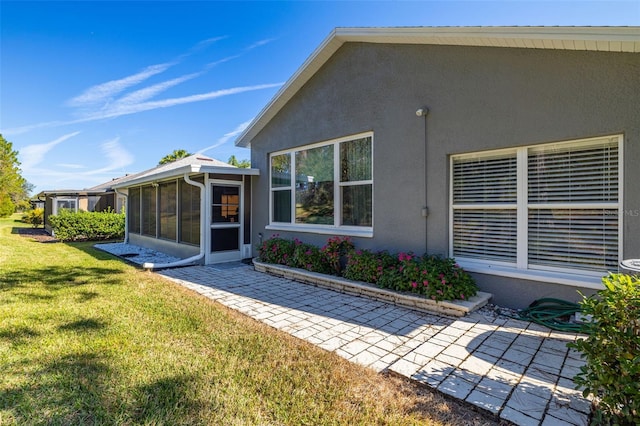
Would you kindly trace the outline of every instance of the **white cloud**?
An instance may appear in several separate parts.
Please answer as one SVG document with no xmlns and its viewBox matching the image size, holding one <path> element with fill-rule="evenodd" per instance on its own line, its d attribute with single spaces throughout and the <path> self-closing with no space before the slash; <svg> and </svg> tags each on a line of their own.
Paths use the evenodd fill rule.
<svg viewBox="0 0 640 426">
<path fill-rule="evenodd" d="M 271 84 L 265 84 L 249 86 L 243 86 L 187 96 L 147 102 L 128 104 L 121 104 L 117 103 L 113 104 L 107 108 L 94 113 L 82 121 L 90 121 L 108 118 L 112 118 L 141 112 L 151 110 L 170 107 L 178 105 L 209 100 L 225 96 L 251 91 L 272 88 L 281 86 L 284 83 L 273 83 Z"/>
<path fill-rule="evenodd" d="M 138 73 L 119 79 L 106 82 L 90 87 L 81 94 L 69 100 L 66 104 L 76 108 L 76 119 L 64 121 L 53 121 L 2 130 L 3 134 L 21 134 L 35 129 L 54 127 L 77 124 L 106 119 L 185 104 L 210 100 L 225 96 L 251 91 L 279 87 L 284 83 L 274 83 L 235 87 L 179 97 L 157 100 L 151 100 L 161 93 L 171 88 L 200 76 L 213 67 L 241 56 L 247 51 L 269 43 L 275 39 L 266 39 L 260 40 L 251 45 L 238 54 L 207 64 L 202 71 L 181 76 L 127 93 L 128 90 L 156 75 L 161 74 L 187 57 L 217 41 L 227 37 L 216 37 L 201 41 L 184 54 L 169 62 L 148 66 Z"/>
<path fill-rule="evenodd" d="M 273 38 L 268 38 L 266 39 L 260 40 L 247 47 L 245 50 L 250 50 L 255 48 L 260 47 L 269 43 L 277 39 Z"/>
<path fill-rule="evenodd" d="M 105 142 L 101 145 L 101 149 L 108 161 L 108 166 L 82 173 L 84 175 L 91 175 L 102 174 L 116 170 L 124 171 L 124 168 L 133 163 L 134 159 L 132 155 L 120 144 L 120 137 L 115 138 Z"/>
<path fill-rule="evenodd" d="M 30 170 L 43 161 L 46 153 L 62 142 L 79 134 L 81 132 L 77 131 L 62 136 L 50 142 L 43 144 L 36 144 L 23 147 L 19 152 L 21 164 L 21 168 L 24 172 Z"/>
<path fill-rule="evenodd" d="M 93 86 L 84 91 L 81 95 L 75 97 L 68 101 L 68 105 L 73 106 L 87 106 L 110 101 L 116 95 L 131 87 L 136 85 L 155 75 L 162 73 L 176 63 L 165 63 L 163 64 L 152 65 L 137 73 L 121 79 L 111 81 Z"/>
<path fill-rule="evenodd" d="M 153 85 L 136 91 L 115 101 L 110 107 L 112 109 L 120 105 L 132 105 L 140 103 L 152 98 L 170 88 L 197 77 L 203 73 L 193 73 L 184 76 Z"/>
<path fill-rule="evenodd" d="M 69 169 L 85 169 L 88 167 L 85 165 L 68 163 L 57 163 L 56 166 Z"/>
<path fill-rule="evenodd" d="M 200 150 L 196 153 L 203 153 L 210 150 L 220 146 L 224 144 L 234 137 L 240 134 L 248 127 L 252 120 L 247 120 L 249 121 L 244 122 L 239 125 L 232 131 L 225 134 L 218 139 L 216 143 L 210 146 Z"/>
</svg>

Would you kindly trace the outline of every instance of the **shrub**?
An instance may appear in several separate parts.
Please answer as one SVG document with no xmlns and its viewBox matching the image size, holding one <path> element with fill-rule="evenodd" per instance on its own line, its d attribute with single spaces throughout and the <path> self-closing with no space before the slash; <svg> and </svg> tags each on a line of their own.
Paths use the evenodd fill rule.
<svg viewBox="0 0 640 426">
<path fill-rule="evenodd" d="M 397 263 L 395 257 L 384 251 L 375 253 L 368 250 L 353 250 L 347 254 L 347 262 L 343 276 L 348 279 L 357 281 L 361 281 L 376 284 L 382 275 L 384 271 Z"/>
<path fill-rule="evenodd" d="M 352 280 L 376 284 L 381 287 L 397 291 L 411 292 L 423 295 L 437 301 L 447 300 L 464 299 L 474 296 L 477 292 L 477 287 L 472 277 L 451 259 L 437 256 L 416 256 L 411 253 L 403 253 L 392 255 L 384 251 L 375 253 L 368 250 L 356 250 L 350 238 L 332 237 L 322 249 L 306 244 L 296 239 L 291 241 L 275 235 L 259 246 L 260 259 L 266 263 L 280 264 L 322 273 L 331 273 Z M 344 257 L 346 259 L 344 270 L 342 266 Z"/>
<path fill-rule="evenodd" d="M 342 275 L 343 265 L 342 261 L 350 251 L 351 251 L 355 248 L 353 243 L 349 237 L 342 237 L 336 236 L 329 238 L 325 246 L 322 247 L 321 251 L 325 256 L 332 270 L 333 274 L 340 276 Z"/>
<path fill-rule="evenodd" d="M 291 266 L 293 265 L 294 243 L 295 242 L 281 238 L 277 234 L 263 242 L 259 248 L 259 256 L 262 261 L 267 263 L 287 265 Z"/>
<path fill-rule="evenodd" d="M 437 256 L 416 256 L 411 253 L 398 253 L 398 264 L 385 269 L 378 282 L 379 286 L 399 291 L 406 291 L 424 295 L 436 301 L 460 299 L 466 299 L 477 294 L 477 287 L 472 277 L 457 264 L 454 259 Z"/>
<path fill-rule="evenodd" d="M 15 205 L 9 196 L 5 194 L 0 194 L 0 217 L 7 217 L 11 215 L 15 212 Z"/>
<path fill-rule="evenodd" d="M 22 217 L 22 222 L 30 224 L 35 228 L 43 224 L 44 220 L 44 208 L 36 208 L 26 212 Z"/>
<path fill-rule="evenodd" d="M 298 240 L 294 240 L 294 247 L 293 262 L 292 266 L 314 272 L 328 274 L 332 272 L 332 269 L 324 253 L 317 247 L 313 245 L 303 243 Z"/>
<path fill-rule="evenodd" d="M 636 425 L 640 418 L 640 358 L 640 277 L 621 274 L 612 274 L 603 278 L 604 289 L 598 292 L 595 297 L 584 298 L 581 303 L 582 313 L 592 316 L 592 321 L 587 325 L 588 337 L 579 339 L 568 346 L 580 351 L 586 360 L 586 364 L 574 378 L 576 385 L 584 387 L 583 393 L 585 397 L 592 393 L 597 399 L 597 408 L 594 418 L 594 424 L 605 424 Z"/>
<path fill-rule="evenodd" d="M 75 212 L 67 210 L 61 210 L 58 215 L 49 216 L 49 221 L 57 239 L 64 241 L 120 239 L 124 236 L 125 224 L 125 218 L 124 214 L 115 213 L 110 210 L 99 212 Z"/>
</svg>

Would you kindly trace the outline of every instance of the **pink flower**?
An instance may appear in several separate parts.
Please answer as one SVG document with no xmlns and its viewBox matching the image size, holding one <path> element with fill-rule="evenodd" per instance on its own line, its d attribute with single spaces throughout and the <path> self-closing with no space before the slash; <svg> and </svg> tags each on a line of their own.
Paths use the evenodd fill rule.
<svg viewBox="0 0 640 426">
<path fill-rule="evenodd" d="M 312 251 L 310 250 L 308 250 L 304 253 L 307 255 L 311 255 L 312 253 Z"/>
<path fill-rule="evenodd" d="M 446 280 L 443 278 L 442 280 L 441 278 L 441 282 L 444 286 L 446 284 Z"/>
<path fill-rule="evenodd" d="M 424 275 L 428 274 L 427 270 L 423 270 L 422 273 Z"/>
<path fill-rule="evenodd" d="M 426 280 L 425 281 L 424 279 L 423 284 L 426 288 L 429 284 L 430 283 Z"/>
<path fill-rule="evenodd" d="M 440 273 L 439 276 L 440 279 L 443 279 L 444 278 L 444 274 L 442 273 Z"/>
<path fill-rule="evenodd" d="M 437 290 L 437 293 L 441 295 L 443 295 L 443 291 L 441 290 Z"/>
<path fill-rule="evenodd" d="M 412 282 L 411 285 L 413 288 L 417 288 L 417 282 Z"/>
<path fill-rule="evenodd" d="M 465 299 L 465 295 L 461 293 L 460 295 L 460 299 L 464 300 Z"/>
</svg>

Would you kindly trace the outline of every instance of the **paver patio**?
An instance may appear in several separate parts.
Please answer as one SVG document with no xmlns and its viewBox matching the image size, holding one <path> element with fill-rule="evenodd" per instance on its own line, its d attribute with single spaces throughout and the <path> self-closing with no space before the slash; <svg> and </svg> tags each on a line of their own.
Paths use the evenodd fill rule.
<svg viewBox="0 0 640 426">
<path fill-rule="evenodd" d="M 476 312 L 462 318 L 454 318 L 415 311 L 383 302 L 345 294 L 254 271 L 252 267 L 239 262 L 214 266 L 196 266 L 159 271 L 162 276 L 237 311 L 359 364 L 381 371 L 390 370 L 495 414 L 518 425 L 588 425 L 591 402 L 574 389 L 572 378 L 584 363 L 577 352 L 566 347 L 566 343 L 576 339 L 576 334 L 553 331 L 534 323 Z"/>
<path fill-rule="evenodd" d="M 576 334 L 555 332 L 537 324 L 501 317 L 494 318 L 476 313 L 457 319 L 414 311 L 382 302 L 344 294 L 260 273 L 245 265 L 240 263 L 224 267 L 198 266 L 161 271 L 162 275 L 213 300 L 349 360 L 379 371 L 389 370 L 425 384 L 451 396 L 461 399 L 519 425 L 588 425 L 591 402 L 574 389 L 572 378 L 583 363 L 578 353 L 565 347 L 567 342 L 575 340 Z"/>
</svg>

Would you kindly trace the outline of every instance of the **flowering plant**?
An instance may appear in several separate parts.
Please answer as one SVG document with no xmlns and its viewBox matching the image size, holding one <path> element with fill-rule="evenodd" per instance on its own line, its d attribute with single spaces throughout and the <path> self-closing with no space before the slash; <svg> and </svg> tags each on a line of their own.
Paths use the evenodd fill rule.
<svg viewBox="0 0 640 426">
<path fill-rule="evenodd" d="M 348 279 L 372 283 L 377 283 L 385 270 L 396 263 L 395 257 L 385 251 L 375 253 L 368 250 L 353 250 L 347 254 L 347 264 L 343 276 Z"/>
<path fill-rule="evenodd" d="M 299 268 L 308 270 L 313 272 L 317 272 L 327 274 L 331 273 L 332 269 L 326 257 L 319 248 L 313 245 L 303 243 L 297 240 L 294 240 L 293 266 Z"/>
<path fill-rule="evenodd" d="M 287 265 L 316 272 L 343 276 L 348 279 L 376 284 L 381 287 L 397 291 L 417 293 L 436 301 L 460 299 L 464 300 L 475 295 L 477 291 L 473 278 L 456 263 L 454 259 L 428 255 L 417 256 L 410 252 L 403 252 L 393 255 L 384 251 L 375 253 L 368 250 L 356 250 L 352 241 L 347 237 L 331 237 L 321 249 L 297 240 L 285 240 L 276 235 L 262 243 L 259 249 L 260 257 L 263 262 Z M 346 258 L 346 267 L 342 268 L 342 258 Z"/>
<path fill-rule="evenodd" d="M 348 252 L 354 250 L 355 246 L 349 237 L 344 237 L 336 236 L 328 239 L 327 244 L 320 249 L 325 256 L 334 274 L 340 276 L 342 275 L 342 258 L 346 256 Z"/>
<path fill-rule="evenodd" d="M 259 256 L 262 261 L 267 263 L 287 265 L 291 266 L 293 263 L 293 259 L 295 244 L 293 241 L 280 238 L 277 233 L 270 238 L 262 243 L 259 248 Z"/>
</svg>

